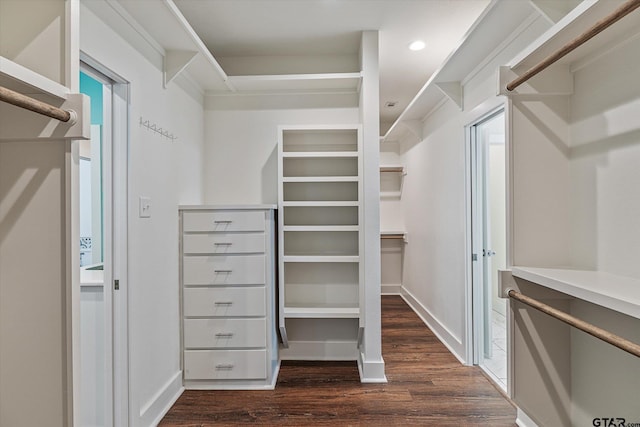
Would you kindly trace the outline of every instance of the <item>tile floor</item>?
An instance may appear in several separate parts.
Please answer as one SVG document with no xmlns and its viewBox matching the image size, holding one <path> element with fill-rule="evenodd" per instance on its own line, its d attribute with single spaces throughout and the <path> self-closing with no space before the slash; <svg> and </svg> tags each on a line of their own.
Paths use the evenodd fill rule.
<svg viewBox="0 0 640 427">
<path fill-rule="evenodd" d="M 506 391 L 507 375 L 506 331 L 506 317 L 494 310 L 492 313 L 492 331 L 493 335 L 492 340 L 492 357 L 483 359 L 482 367 L 486 370 L 501 387 Z"/>
</svg>

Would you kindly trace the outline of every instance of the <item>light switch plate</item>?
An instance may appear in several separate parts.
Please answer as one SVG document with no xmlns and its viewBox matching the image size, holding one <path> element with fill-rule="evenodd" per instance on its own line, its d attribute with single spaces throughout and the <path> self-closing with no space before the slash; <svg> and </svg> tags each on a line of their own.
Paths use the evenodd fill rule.
<svg viewBox="0 0 640 427">
<path fill-rule="evenodd" d="M 146 196 L 140 196 L 139 199 L 139 217 L 142 218 L 150 218 L 151 216 L 151 198 Z"/>
</svg>

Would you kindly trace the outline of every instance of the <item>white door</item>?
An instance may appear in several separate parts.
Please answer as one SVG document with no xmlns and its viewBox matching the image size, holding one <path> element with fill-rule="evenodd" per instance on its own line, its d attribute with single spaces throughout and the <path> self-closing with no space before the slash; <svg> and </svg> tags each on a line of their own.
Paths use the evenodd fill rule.
<svg viewBox="0 0 640 427">
<path fill-rule="evenodd" d="M 498 297 L 498 270 L 506 267 L 506 168 L 505 145 L 505 112 L 501 110 L 487 116 L 470 126 L 471 158 L 471 174 L 472 254 L 474 363 L 479 365 L 501 386 L 506 389 L 507 380 L 506 331 L 506 301 Z"/>
<path fill-rule="evenodd" d="M 80 233 L 80 297 L 81 371 L 80 416 L 82 425 L 99 426 L 127 425 L 128 411 L 128 395 L 126 293 L 126 173 L 128 88 L 126 83 L 118 81 L 86 63 L 81 63 L 80 91 L 91 98 L 91 141 L 79 141 L 79 157 L 80 173 L 79 177 Z"/>
</svg>

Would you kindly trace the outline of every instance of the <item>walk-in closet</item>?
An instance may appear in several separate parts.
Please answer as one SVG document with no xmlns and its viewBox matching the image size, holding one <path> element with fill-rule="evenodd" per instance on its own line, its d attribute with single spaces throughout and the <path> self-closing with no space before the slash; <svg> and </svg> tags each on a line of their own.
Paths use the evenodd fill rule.
<svg viewBox="0 0 640 427">
<path fill-rule="evenodd" d="M 0 427 L 132 427 L 234 424 L 298 425 L 476 425 L 533 427 L 640 424 L 640 225 L 640 120 L 640 0 L 0 0 Z"/>
</svg>

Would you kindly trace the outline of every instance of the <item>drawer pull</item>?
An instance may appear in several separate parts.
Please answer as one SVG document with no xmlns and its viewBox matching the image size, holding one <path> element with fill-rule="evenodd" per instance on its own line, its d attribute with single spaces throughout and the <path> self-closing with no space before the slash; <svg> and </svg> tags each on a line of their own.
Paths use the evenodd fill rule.
<svg viewBox="0 0 640 427">
<path fill-rule="evenodd" d="M 214 270 L 214 273 L 218 274 L 220 273 L 224 273 L 228 274 L 232 273 L 232 270 L 228 269 L 226 270 Z"/>
<path fill-rule="evenodd" d="M 231 370 L 234 368 L 234 364 L 218 364 L 214 366 L 216 370 Z"/>
<path fill-rule="evenodd" d="M 228 224 L 234 222 L 231 220 L 214 220 L 214 223 L 219 224 Z"/>
<path fill-rule="evenodd" d="M 218 301 L 214 302 L 214 305 L 233 305 L 233 302 L 231 301 Z"/>
<path fill-rule="evenodd" d="M 214 245 L 217 246 L 230 246 L 233 244 L 230 242 L 215 242 Z"/>
<path fill-rule="evenodd" d="M 217 333 L 216 332 L 215 337 L 220 338 L 231 338 L 235 335 L 233 333 L 229 332 L 225 333 Z"/>
</svg>

